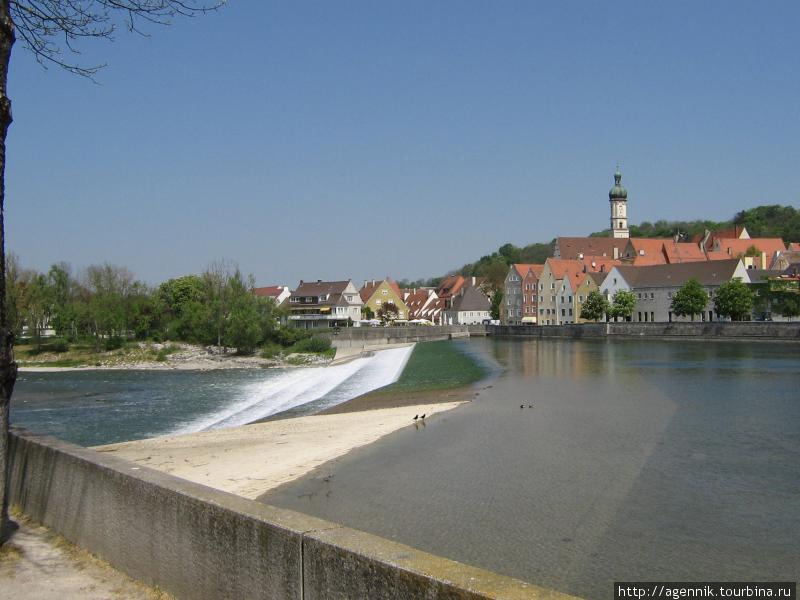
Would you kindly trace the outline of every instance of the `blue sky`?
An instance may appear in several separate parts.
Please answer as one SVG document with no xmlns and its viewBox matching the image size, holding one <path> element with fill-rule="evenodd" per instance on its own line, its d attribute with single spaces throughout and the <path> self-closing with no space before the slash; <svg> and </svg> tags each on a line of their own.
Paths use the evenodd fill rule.
<svg viewBox="0 0 800 600">
<path fill-rule="evenodd" d="M 438 275 L 511 242 L 521 245 L 562 235 L 582 235 L 608 227 L 608 193 L 616 163 L 621 164 L 632 223 L 659 219 L 728 218 L 741 209 L 763 204 L 800 205 L 800 4 L 796 2 L 493 2 L 232 2 L 216 14 L 151 29 L 149 39 L 120 32 L 114 42 L 83 45 L 83 63 L 107 62 L 95 84 L 53 68 L 44 71 L 18 41 L 14 49 L 9 86 L 15 120 L 9 134 L 7 177 L 7 242 L 24 266 L 45 269 L 53 262 L 68 261 L 77 269 L 102 261 L 125 266 L 149 283 L 200 270 L 221 257 L 234 260 L 260 284 L 296 284 L 299 279 L 417 278 Z"/>
</svg>

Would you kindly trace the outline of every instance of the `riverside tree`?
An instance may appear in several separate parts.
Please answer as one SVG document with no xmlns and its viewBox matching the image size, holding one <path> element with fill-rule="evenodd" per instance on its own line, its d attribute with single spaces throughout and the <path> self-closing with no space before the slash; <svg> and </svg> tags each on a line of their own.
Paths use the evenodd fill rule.
<svg viewBox="0 0 800 600">
<path fill-rule="evenodd" d="M 690 316 L 693 322 L 695 316 L 700 314 L 704 310 L 709 298 L 702 286 L 696 279 L 690 279 L 674 294 L 671 304 L 671 309 L 677 316 Z"/>
<path fill-rule="evenodd" d="M 636 302 L 636 297 L 633 292 L 626 290 L 619 290 L 614 294 L 608 314 L 615 319 L 622 317 L 625 321 L 631 318 Z"/>
<path fill-rule="evenodd" d="M 719 316 L 729 317 L 734 321 L 741 321 L 746 316 L 750 315 L 753 307 L 753 295 L 748 285 L 737 278 L 720 285 L 715 294 L 715 310 Z"/>
<path fill-rule="evenodd" d="M 131 32 L 140 32 L 141 23 L 168 25 L 175 17 L 198 15 L 218 8 L 222 2 L 198 0 L 0 0 L 0 545 L 4 542 L 10 529 L 8 525 L 8 499 L 7 494 L 9 406 L 18 369 L 13 359 L 13 336 L 6 313 L 6 291 L 4 229 L 6 138 L 12 120 L 11 102 L 7 90 L 8 72 L 14 43 L 19 38 L 24 47 L 33 53 L 40 63 L 55 65 L 77 75 L 91 77 L 104 65 L 83 65 L 77 62 L 79 42 L 89 39 L 111 39 L 117 27 L 121 24 Z"/>
<path fill-rule="evenodd" d="M 583 304 L 581 309 L 580 318 L 584 319 L 593 320 L 596 322 L 603 318 L 605 314 L 609 313 L 610 307 L 608 300 L 604 295 L 597 291 L 592 291 L 587 296 L 586 300 Z"/>
</svg>

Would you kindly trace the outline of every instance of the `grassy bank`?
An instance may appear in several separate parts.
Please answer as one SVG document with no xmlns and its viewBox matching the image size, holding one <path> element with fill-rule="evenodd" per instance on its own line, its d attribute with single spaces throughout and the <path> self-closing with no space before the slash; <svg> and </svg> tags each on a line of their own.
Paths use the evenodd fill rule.
<svg viewBox="0 0 800 600">
<path fill-rule="evenodd" d="M 471 357 L 462 351 L 460 344 L 447 341 L 417 342 L 401 377 L 395 383 L 373 391 L 322 411 L 321 414 L 334 414 L 376 409 L 459 401 L 470 401 L 476 393 L 469 386 L 487 375 L 486 370 Z"/>
<path fill-rule="evenodd" d="M 486 370 L 460 348 L 460 344 L 448 341 L 429 342 L 417 343 L 401 376 L 395 383 L 380 389 L 379 392 L 389 393 L 452 389 L 465 386 L 478 381 L 486 375 Z"/>
</svg>

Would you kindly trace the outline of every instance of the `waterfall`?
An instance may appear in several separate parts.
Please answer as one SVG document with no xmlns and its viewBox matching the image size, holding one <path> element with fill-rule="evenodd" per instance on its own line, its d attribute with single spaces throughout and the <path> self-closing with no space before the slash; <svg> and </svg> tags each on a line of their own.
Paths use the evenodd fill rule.
<svg viewBox="0 0 800 600">
<path fill-rule="evenodd" d="M 338 404 L 394 382 L 399 378 L 411 354 L 413 346 L 376 351 L 372 356 L 358 358 L 346 363 L 334 366 L 290 369 L 279 373 L 265 371 L 265 380 L 248 384 L 228 404 L 211 414 L 205 415 L 182 425 L 170 434 L 178 435 L 219 428 L 240 426 L 313 401 L 323 400 L 326 407 Z"/>
</svg>

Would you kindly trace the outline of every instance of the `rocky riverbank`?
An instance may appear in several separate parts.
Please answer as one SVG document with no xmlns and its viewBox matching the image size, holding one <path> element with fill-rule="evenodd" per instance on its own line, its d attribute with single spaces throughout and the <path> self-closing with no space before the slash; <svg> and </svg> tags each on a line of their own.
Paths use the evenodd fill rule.
<svg viewBox="0 0 800 600">
<path fill-rule="evenodd" d="M 330 363 L 333 357 L 328 355 L 308 353 L 293 353 L 266 358 L 257 355 L 247 356 L 238 355 L 233 348 L 206 347 L 180 343 L 164 343 L 140 342 L 117 350 L 96 352 L 42 353 L 32 358 L 18 358 L 18 363 L 21 371 L 38 372 L 99 369 L 134 370 L 202 370 L 225 369 L 246 369 L 324 365 Z"/>
</svg>

